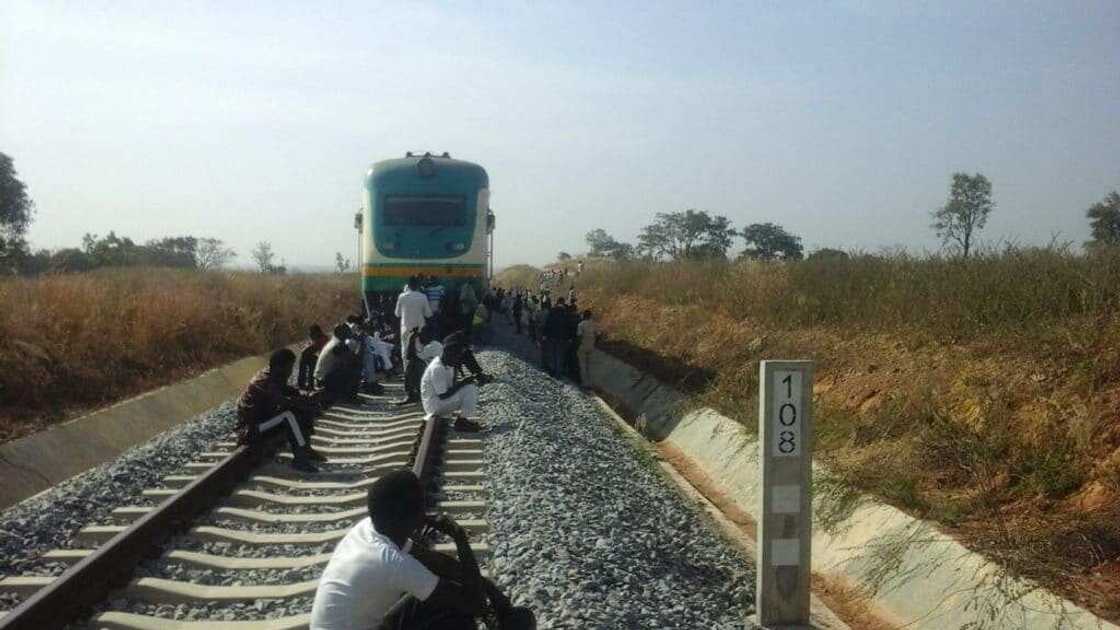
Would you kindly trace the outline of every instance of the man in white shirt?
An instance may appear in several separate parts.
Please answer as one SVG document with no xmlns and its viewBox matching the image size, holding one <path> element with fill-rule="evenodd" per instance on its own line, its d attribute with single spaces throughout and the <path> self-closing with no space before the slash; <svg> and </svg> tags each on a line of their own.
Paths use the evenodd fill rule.
<svg viewBox="0 0 1120 630">
<path fill-rule="evenodd" d="M 472 432 L 480 430 L 479 425 L 465 418 L 474 415 L 477 408 L 478 396 L 477 374 L 456 381 L 455 370 L 463 365 L 463 360 L 467 347 L 455 339 L 444 345 L 442 355 L 430 362 L 421 379 L 420 388 L 421 399 L 427 420 L 453 413 L 459 416 L 454 425 L 455 430 L 463 432 Z"/>
<path fill-rule="evenodd" d="M 400 340 L 403 371 L 407 373 L 410 359 L 407 351 L 414 332 L 424 327 L 427 319 L 434 315 L 425 294 L 419 291 L 419 279 L 415 276 L 411 276 L 408 280 L 404 289 L 398 297 L 395 309 L 395 316 L 400 319 L 401 331 Z"/>
<path fill-rule="evenodd" d="M 349 327 L 343 323 L 334 328 L 332 337 L 320 352 L 314 372 L 315 381 L 323 385 L 328 402 L 356 400 L 361 378 L 361 363 L 352 346 L 353 338 Z"/>
<path fill-rule="evenodd" d="M 487 600 L 506 629 L 530 630 L 536 626 L 532 613 L 525 608 L 513 608 L 508 599 L 490 582 L 482 578 L 465 530 L 447 516 L 425 519 L 426 500 L 423 485 L 411 470 L 401 469 L 387 474 L 375 482 L 368 492 L 369 517 L 358 522 L 337 545 L 319 581 L 312 609 L 310 626 L 312 630 L 331 630 L 377 628 L 438 628 L 452 630 L 477 628 L 474 618 L 486 612 Z M 450 536 L 456 545 L 458 561 L 411 543 L 410 537 L 421 541 L 428 538 L 424 527 Z"/>
</svg>

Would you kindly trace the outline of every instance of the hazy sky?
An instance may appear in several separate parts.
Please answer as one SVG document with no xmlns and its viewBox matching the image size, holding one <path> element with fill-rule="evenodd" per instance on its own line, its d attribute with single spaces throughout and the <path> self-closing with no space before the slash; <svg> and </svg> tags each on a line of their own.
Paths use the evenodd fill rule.
<svg viewBox="0 0 1120 630">
<path fill-rule="evenodd" d="M 115 230 L 138 240 L 181 233 L 224 238 L 242 252 L 241 263 L 255 242 L 268 239 L 289 265 L 331 264 L 335 251 L 355 251 L 352 215 L 359 205 L 361 179 L 369 163 L 413 150 L 443 151 L 480 163 L 491 173 L 492 205 L 498 216 L 497 265 L 547 262 L 560 250 L 585 251 L 584 233 L 597 226 L 629 241 L 656 212 L 695 208 L 726 215 L 737 225 L 771 220 L 802 236 L 807 246 L 934 248 L 927 211 L 944 202 L 952 171 L 983 172 L 992 180 L 997 208 L 983 237 L 1045 243 L 1054 234 L 1077 243 L 1088 237 L 1085 209 L 1120 184 L 1120 2 L 992 2 L 533 3 L 75 2 L 0 2 L 0 150 L 12 156 L 39 209 L 30 237 L 37 248 L 78 244 L 82 233 Z"/>
</svg>

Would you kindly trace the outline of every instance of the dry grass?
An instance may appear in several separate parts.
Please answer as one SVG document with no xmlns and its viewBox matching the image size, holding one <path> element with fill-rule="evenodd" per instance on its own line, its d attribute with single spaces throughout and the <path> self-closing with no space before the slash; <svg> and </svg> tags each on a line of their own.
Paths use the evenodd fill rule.
<svg viewBox="0 0 1120 630">
<path fill-rule="evenodd" d="M 577 284 L 581 306 L 595 309 L 610 349 L 694 394 L 697 400 L 755 427 L 757 361 L 764 358 L 813 358 L 816 362 L 817 452 L 844 486 L 869 493 L 918 516 L 936 521 L 968 544 L 1000 560 L 1015 573 L 1038 578 L 1081 603 L 1114 619 L 1120 612 L 1120 432 L 1120 320 L 1115 313 L 1120 294 L 1120 253 L 1113 251 L 1086 257 L 1058 249 L 1010 249 L 969 259 L 857 256 L 849 260 L 770 264 L 589 264 Z"/>
<path fill-rule="evenodd" d="M 0 281 L 0 390 L 0 440 L 12 439 L 82 410 L 103 405 L 247 355 L 259 354 L 302 338 L 309 323 L 329 324 L 357 305 L 356 278 L 332 275 L 276 276 L 233 272 L 200 273 L 162 269 L 120 269 Z"/>
</svg>

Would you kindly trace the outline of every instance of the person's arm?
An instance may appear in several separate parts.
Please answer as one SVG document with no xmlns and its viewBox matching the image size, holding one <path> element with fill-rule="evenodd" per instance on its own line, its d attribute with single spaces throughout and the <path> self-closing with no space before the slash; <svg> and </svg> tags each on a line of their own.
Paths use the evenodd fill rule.
<svg viewBox="0 0 1120 630">
<path fill-rule="evenodd" d="M 468 384 L 475 383 L 477 379 L 477 375 L 471 375 L 471 376 L 453 383 L 445 393 L 437 395 L 442 400 L 447 400 L 460 390 L 463 387 Z"/>
<path fill-rule="evenodd" d="M 431 522 L 432 527 L 450 536 L 456 544 L 458 559 L 459 574 L 457 583 L 441 578 L 431 596 L 424 601 L 436 607 L 448 607 L 473 616 L 477 615 L 484 609 L 485 599 L 480 570 L 470 545 L 466 531 L 453 520 L 444 514 Z"/>
</svg>

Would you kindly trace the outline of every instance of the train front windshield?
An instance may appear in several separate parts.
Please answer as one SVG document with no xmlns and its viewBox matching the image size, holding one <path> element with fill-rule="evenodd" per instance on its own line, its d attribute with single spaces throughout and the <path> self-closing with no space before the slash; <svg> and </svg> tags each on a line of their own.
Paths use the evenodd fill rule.
<svg viewBox="0 0 1120 630">
<path fill-rule="evenodd" d="M 460 196 L 387 196 L 384 203 L 383 225 L 397 227 L 409 226 L 424 227 L 442 227 L 463 226 L 467 223 L 465 198 Z"/>
</svg>

